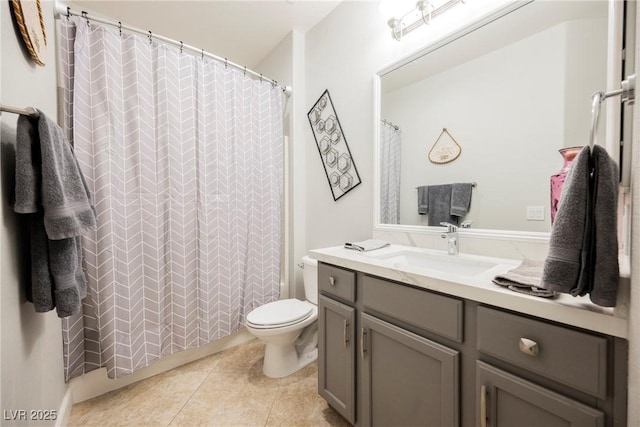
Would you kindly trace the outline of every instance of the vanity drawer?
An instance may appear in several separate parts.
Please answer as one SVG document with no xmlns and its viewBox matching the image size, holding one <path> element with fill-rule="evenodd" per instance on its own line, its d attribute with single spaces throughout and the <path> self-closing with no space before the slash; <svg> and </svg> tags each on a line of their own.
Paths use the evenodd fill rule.
<svg viewBox="0 0 640 427">
<path fill-rule="evenodd" d="M 318 272 L 318 287 L 320 292 L 337 297 L 346 301 L 354 303 L 355 302 L 356 292 L 355 279 L 356 275 L 355 272 L 330 265 L 319 263 Z"/>
<path fill-rule="evenodd" d="M 460 343 L 463 341 L 463 315 L 464 303 L 460 300 L 423 290 L 365 275 L 363 279 L 362 292 L 362 299 L 365 310 L 369 309 L 381 314 L 386 315 L 398 320 Z"/>
<path fill-rule="evenodd" d="M 606 399 L 607 357 L 607 342 L 604 338 L 485 307 L 479 307 L 477 315 L 477 343 L 480 351 L 553 380 L 602 399 Z M 532 348 L 528 350 L 527 345 Z"/>
</svg>

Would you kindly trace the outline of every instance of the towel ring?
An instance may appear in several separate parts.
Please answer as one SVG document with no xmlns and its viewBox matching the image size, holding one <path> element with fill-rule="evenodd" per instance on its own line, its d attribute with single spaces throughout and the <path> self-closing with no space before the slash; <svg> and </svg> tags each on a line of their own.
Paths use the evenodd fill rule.
<svg viewBox="0 0 640 427">
<path fill-rule="evenodd" d="M 596 92 L 592 95 L 591 124 L 589 144 L 591 150 L 597 142 L 597 137 L 598 123 L 601 105 L 604 100 L 611 97 L 621 95 L 621 103 L 633 104 L 635 100 L 635 85 L 636 75 L 632 74 L 627 77 L 627 79 L 622 81 L 620 88 L 609 92 Z"/>
</svg>

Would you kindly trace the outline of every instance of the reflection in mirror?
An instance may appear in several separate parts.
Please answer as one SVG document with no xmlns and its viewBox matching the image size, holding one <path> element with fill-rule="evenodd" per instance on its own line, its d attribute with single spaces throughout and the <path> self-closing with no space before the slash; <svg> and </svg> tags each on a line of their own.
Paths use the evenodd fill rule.
<svg viewBox="0 0 640 427">
<path fill-rule="evenodd" d="M 429 225 L 428 214 L 419 214 L 419 187 L 459 183 L 478 183 L 472 190 L 469 211 L 456 219 L 461 223 L 471 221 L 473 228 L 547 233 L 550 229 L 550 177 L 562 169 L 563 159 L 559 152 L 561 148 L 588 144 L 590 124 L 590 100 L 593 92 L 606 88 L 607 1 L 535 1 L 519 8 L 408 63 L 381 74 L 380 118 L 390 123 L 380 123 L 380 212 L 381 224 Z M 455 160 L 441 164 L 430 162 L 428 155 L 444 127 L 461 147 L 461 154 Z M 600 140 L 604 139 L 604 126 L 600 126 Z"/>
</svg>

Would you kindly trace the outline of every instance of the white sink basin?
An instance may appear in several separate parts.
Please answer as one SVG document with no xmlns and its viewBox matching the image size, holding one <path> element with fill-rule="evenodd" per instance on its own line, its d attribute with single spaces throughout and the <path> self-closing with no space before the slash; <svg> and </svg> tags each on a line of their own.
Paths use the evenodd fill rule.
<svg viewBox="0 0 640 427">
<path fill-rule="evenodd" d="M 499 265 L 499 263 L 490 261 L 483 259 L 476 259 L 454 255 L 444 255 L 421 252 L 409 251 L 398 251 L 394 252 L 375 256 L 375 258 L 388 261 L 396 267 L 399 265 L 405 265 L 417 268 L 466 276 L 474 276 L 482 273 Z"/>
</svg>

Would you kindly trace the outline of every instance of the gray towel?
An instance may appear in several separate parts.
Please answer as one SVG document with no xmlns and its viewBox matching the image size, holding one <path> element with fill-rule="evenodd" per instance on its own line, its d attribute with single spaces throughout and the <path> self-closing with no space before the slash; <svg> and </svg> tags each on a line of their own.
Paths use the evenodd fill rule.
<svg viewBox="0 0 640 427">
<path fill-rule="evenodd" d="M 540 284 L 543 270 L 543 262 L 525 259 L 517 267 L 503 274 L 498 275 L 492 280 L 496 284 L 505 287 L 515 292 L 524 293 L 530 295 L 547 298 L 553 298 L 559 295 L 555 292 L 540 288 Z"/>
<path fill-rule="evenodd" d="M 561 200 L 551 234 L 549 251 L 545 264 L 541 286 L 546 289 L 578 296 L 589 294 L 592 302 L 599 305 L 611 307 L 616 305 L 619 276 L 617 234 L 618 167 L 603 148 L 595 145 L 592 152 L 586 146 L 575 159 L 565 182 Z"/>
<path fill-rule="evenodd" d="M 37 120 L 22 116 L 18 118 L 16 157 L 16 182 L 14 210 L 19 213 L 26 213 L 30 215 L 32 282 L 30 296 L 37 312 L 49 311 L 55 306 L 59 317 L 66 317 L 79 312 L 81 299 L 86 295 L 86 283 L 82 267 L 82 252 L 80 235 L 96 226 L 95 214 L 85 182 L 74 154 L 61 129 L 41 112 Z"/>
<path fill-rule="evenodd" d="M 428 186 L 421 186 L 417 187 L 418 199 L 418 214 L 422 215 L 426 215 L 428 212 Z"/>
<path fill-rule="evenodd" d="M 451 205 L 450 214 L 454 216 L 460 217 L 464 217 L 468 213 L 471 201 L 472 191 L 472 183 L 453 183 L 451 190 Z"/>
<path fill-rule="evenodd" d="M 583 148 L 573 162 L 563 187 L 563 191 L 549 241 L 549 250 L 545 263 L 541 286 L 548 290 L 576 295 L 584 295 L 588 290 L 588 248 L 585 243 L 589 241 L 590 227 L 590 215 L 588 215 L 590 200 L 590 150 L 588 146 Z"/>
<path fill-rule="evenodd" d="M 457 226 L 459 218 L 451 215 L 451 196 L 452 184 L 445 184 L 443 185 L 434 185 L 428 186 L 428 226 L 440 226 L 441 222 L 447 222 Z"/>
<path fill-rule="evenodd" d="M 617 210 L 618 180 L 619 176 L 617 164 L 610 157 L 604 148 L 595 145 L 592 152 L 593 170 L 593 236 L 590 251 L 590 258 L 593 269 L 590 297 L 591 301 L 601 306 L 611 307 L 616 306 L 619 275 L 617 229 Z"/>
<path fill-rule="evenodd" d="M 31 119 L 21 116 L 18 121 L 19 132 L 18 139 L 25 141 L 16 148 L 16 199 L 14 210 L 19 213 L 32 213 L 37 211 L 39 205 L 43 206 L 45 228 L 49 239 L 54 240 L 74 237 L 94 228 L 96 224 L 95 215 L 85 181 L 71 146 L 67 141 L 63 131 L 57 124 L 40 112 L 37 124 L 37 138 L 30 124 Z M 34 157 L 39 153 L 40 159 Z M 36 170 L 40 164 L 40 171 Z"/>
</svg>

